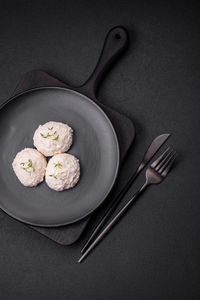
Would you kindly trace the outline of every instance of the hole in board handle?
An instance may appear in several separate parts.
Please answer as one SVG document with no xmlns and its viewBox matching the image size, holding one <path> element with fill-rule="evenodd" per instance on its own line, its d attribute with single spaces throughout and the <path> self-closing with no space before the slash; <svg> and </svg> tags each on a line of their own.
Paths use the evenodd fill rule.
<svg viewBox="0 0 200 300">
<path fill-rule="evenodd" d="M 116 33 L 115 36 L 115 38 L 119 40 L 121 37 L 119 33 Z"/>
</svg>

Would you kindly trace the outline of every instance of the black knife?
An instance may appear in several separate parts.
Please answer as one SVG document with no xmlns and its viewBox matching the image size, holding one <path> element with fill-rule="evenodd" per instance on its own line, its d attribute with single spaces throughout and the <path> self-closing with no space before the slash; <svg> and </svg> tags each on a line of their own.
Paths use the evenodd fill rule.
<svg viewBox="0 0 200 300">
<path fill-rule="evenodd" d="M 87 241 L 81 251 L 83 254 L 88 247 L 91 242 L 101 230 L 117 207 L 121 200 L 127 192 L 134 181 L 139 174 L 153 157 L 164 143 L 169 138 L 170 134 L 162 134 L 155 138 L 150 145 L 144 155 L 142 161 L 137 169 L 122 189 L 120 193 L 117 196 L 111 203 L 101 219 L 97 225 Z"/>
</svg>

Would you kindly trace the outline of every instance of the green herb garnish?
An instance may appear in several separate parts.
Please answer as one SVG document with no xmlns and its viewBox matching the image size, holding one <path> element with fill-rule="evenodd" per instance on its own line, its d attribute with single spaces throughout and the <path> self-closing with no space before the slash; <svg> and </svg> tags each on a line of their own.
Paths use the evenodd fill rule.
<svg viewBox="0 0 200 300">
<path fill-rule="evenodd" d="M 65 172 L 59 172 L 57 173 L 51 174 L 48 176 L 52 177 L 57 180 L 58 179 L 63 181 L 65 179 L 61 177 L 59 178 L 57 177 L 64 173 Z"/>
<path fill-rule="evenodd" d="M 27 172 L 30 173 L 31 173 L 31 169 L 30 171 L 31 168 L 34 172 L 35 170 L 35 163 L 34 165 L 31 159 L 28 159 L 28 162 L 23 162 L 19 164 L 23 166 L 22 169 Z M 26 168 L 25 166 L 26 164 Z"/>
<path fill-rule="evenodd" d="M 54 167 L 57 168 L 55 167 L 61 168 L 62 166 L 62 165 L 59 161 L 58 163 L 54 163 Z"/>
<path fill-rule="evenodd" d="M 40 133 L 40 134 L 43 138 L 47 138 L 53 136 L 51 134 L 47 133 L 46 137 L 43 133 Z"/>
<path fill-rule="evenodd" d="M 28 167 L 32 167 L 32 160 L 30 158 L 28 161 Z"/>
<path fill-rule="evenodd" d="M 54 174 L 50 174 L 49 176 L 54 178 L 57 179 L 56 175 Z"/>
<path fill-rule="evenodd" d="M 59 139 L 59 135 L 58 135 L 54 138 L 53 139 L 53 140 L 58 141 Z"/>
<path fill-rule="evenodd" d="M 48 131 L 47 135 L 45 135 L 42 133 L 39 134 L 44 138 L 48 138 L 52 137 L 52 140 L 58 141 L 59 137 L 59 136 L 58 134 L 55 138 L 54 136 L 56 135 L 57 131 L 54 131 L 51 135 Z M 53 127 L 49 128 L 48 128 L 51 132 L 53 128 Z"/>
<path fill-rule="evenodd" d="M 57 175 L 58 176 L 64 173 L 65 172 L 61 172 L 57 173 Z M 63 181 L 65 179 L 61 177 L 59 179 Z"/>
</svg>

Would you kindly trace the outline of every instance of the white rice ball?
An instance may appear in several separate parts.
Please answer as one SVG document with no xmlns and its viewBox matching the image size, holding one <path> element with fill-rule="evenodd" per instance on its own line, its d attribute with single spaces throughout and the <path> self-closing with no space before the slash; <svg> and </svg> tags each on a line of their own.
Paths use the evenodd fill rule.
<svg viewBox="0 0 200 300">
<path fill-rule="evenodd" d="M 31 187 L 38 185 L 39 183 L 43 181 L 47 164 L 46 159 L 42 154 L 35 149 L 30 148 L 26 148 L 19 152 L 18 152 L 12 163 L 13 169 L 16 175 L 20 181 L 24 186 Z"/>
<path fill-rule="evenodd" d="M 46 171 L 46 177 L 45 177 L 47 185 L 51 188 L 57 191 L 61 191 L 74 187 L 77 183 L 79 179 L 80 175 L 80 167 L 79 160 L 74 156 L 69 154 L 63 153 L 62 154 L 58 154 L 54 156 L 49 160 Z"/>
<path fill-rule="evenodd" d="M 52 156 L 56 154 L 61 153 L 68 151 L 72 144 L 73 130 L 73 129 L 66 124 L 59 122 L 55 122 L 51 121 L 44 124 L 45 125 L 40 125 L 35 132 L 34 135 L 33 139 L 34 145 L 37 149 L 39 151 L 46 156 Z"/>
</svg>

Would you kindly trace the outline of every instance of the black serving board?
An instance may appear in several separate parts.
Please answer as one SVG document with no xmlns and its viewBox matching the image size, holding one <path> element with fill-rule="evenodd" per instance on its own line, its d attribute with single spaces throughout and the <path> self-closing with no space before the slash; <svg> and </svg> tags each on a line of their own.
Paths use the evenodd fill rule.
<svg viewBox="0 0 200 300">
<path fill-rule="evenodd" d="M 125 116 L 102 104 L 96 99 L 95 93 L 99 83 L 103 77 L 103 74 L 107 72 L 108 68 L 115 60 L 124 51 L 127 46 L 127 32 L 121 27 L 115 27 L 108 33 L 100 59 L 94 72 L 90 79 L 81 87 L 81 92 L 82 92 L 91 98 L 103 109 L 111 121 L 117 134 L 120 150 L 120 157 L 122 162 L 135 137 L 135 129 L 133 123 Z M 69 245 L 73 243 L 78 239 L 88 223 L 90 219 L 90 215 L 81 221 L 65 226 L 52 228 L 30 226 L 30 227 L 58 243 L 64 245 Z M 57 79 L 42 71 L 34 70 L 27 73 L 22 77 L 13 94 L 13 96 L 33 88 L 53 86 L 71 88 L 77 91 L 80 91 L 80 89 L 71 87 Z M 121 40 L 116 43 L 121 37 Z"/>
</svg>

